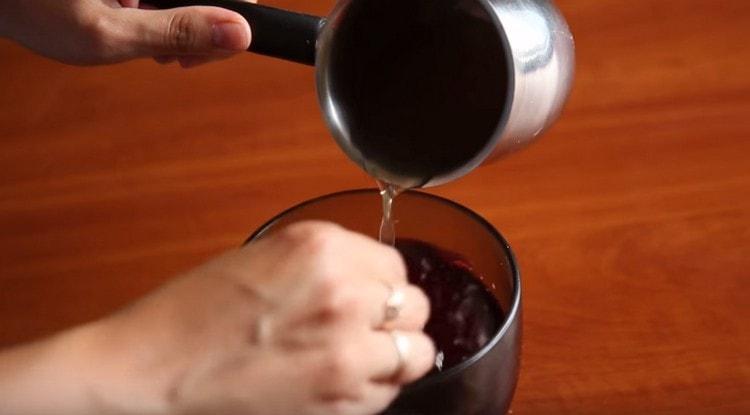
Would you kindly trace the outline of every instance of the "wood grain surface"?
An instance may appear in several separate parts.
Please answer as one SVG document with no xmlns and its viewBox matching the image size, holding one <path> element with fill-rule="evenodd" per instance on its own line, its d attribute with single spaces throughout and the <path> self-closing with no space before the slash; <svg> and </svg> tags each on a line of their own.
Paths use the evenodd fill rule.
<svg viewBox="0 0 750 415">
<path fill-rule="evenodd" d="M 525 330 L 522 371 L 512 414 L 750 414 L 750 1 L 742 0 L 558 0 L 577 40 L 578 70 L 573 94 L 560 122 L 538 144 L 433 191 L 475 209 L 501 230 L 512 244 L 521 264 L 524 284 Z M 111 312 L 180 272 L 242 241 L 253 229 L 280 210 L 305 199 L 338 190 L 372 186 L 372 181 L 348 161 L 329 136 L 317 107 L 312 69 L 250 54 L 192 70 L 141 61 L 110 67 L 78 68 L 47 61 L 9 42 L 0 41 L 0 347 L 23 342 Z M 330 1 L 283 0 L 272 4 L 323 15 L 333 5 Z"/>
</svg>

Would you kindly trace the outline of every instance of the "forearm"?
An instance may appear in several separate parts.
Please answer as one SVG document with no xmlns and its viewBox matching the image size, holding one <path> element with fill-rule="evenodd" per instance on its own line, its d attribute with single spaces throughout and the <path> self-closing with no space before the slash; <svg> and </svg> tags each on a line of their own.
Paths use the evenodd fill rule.
<svg viewBox="0 0 750 415">
<path fill-rule="evenodd" d="M 0 414 L 27 415 L 162 415 L 170 413 L 169 402 L 163 391 L 164 378 L 171 379 L 158 370 L 158 362 L 144 357 L 152 354 L 149 346 L 139 342 L 133 332 L 118 324 L 116 318 L 112 317 L 69 330 L 47 339 L 0 352 Z M 136 324 L 144 330 L 145 324 Z"/>
<path fill-rule="evenodd" d="M 0 353 L 0 413 L 5 414 L 28 415 L 67 414 L 84 415 L 96 413 L 96 407 L 91 389 L 90 380 L 91 368 L 86 358 L 88 353 L 87 328 L 81 328 L 67 331 L 53 337 L 30 344 L 15 347 Z"/>
</svg>

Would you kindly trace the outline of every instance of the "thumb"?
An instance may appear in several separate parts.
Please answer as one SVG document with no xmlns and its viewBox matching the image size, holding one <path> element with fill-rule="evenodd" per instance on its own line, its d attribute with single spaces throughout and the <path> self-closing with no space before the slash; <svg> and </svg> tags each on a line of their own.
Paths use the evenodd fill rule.
<svg viewBox="0 0 750 415">
<path fill-rule="evenodd" d="M 216 7 L 194 6 L 163 10 L 124 9 L 120 11 L 130 14 L 126 20 L 130 32 L 125 43 L 130 49 L 129 53 L 134 57 L 138 56 L 145 57 L 169 55 L 225 55 L 229 51 L 244 51 L 249 47 L 251 40 L 251 30 L 247 21 L 240 15 L 232 11 Z"/>
</svg>

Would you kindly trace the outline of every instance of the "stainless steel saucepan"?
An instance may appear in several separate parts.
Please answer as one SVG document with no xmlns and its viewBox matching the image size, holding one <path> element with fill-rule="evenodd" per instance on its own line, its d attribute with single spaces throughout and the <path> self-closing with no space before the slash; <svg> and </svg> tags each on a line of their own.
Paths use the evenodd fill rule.
<svg viewBox="0 0 750 415">
<path fill-rule="evenodd" d="M 147 0 L 150 4 L 162 8 L 190 5 L 213 5 L 237 11 L 247 19 L 254 31 L 250 51 L 315 66 L 317 89 L 321 110 L 336 141 L 348 156 L 375 178 L 404 187 L 433 186 L 456 179 L 488 160 L 522 147 L 536 138 L 556 120 L 569 93 L 574 73 L 574 42 L 566 22 L 557 8 L 548 0 L 339 0 L 326 19 L 233 0 Z"/>
</svg>

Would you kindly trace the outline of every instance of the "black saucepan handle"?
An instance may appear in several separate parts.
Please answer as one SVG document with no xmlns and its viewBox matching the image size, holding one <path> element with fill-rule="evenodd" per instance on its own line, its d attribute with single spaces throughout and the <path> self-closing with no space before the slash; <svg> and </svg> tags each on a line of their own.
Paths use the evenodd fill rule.
<svg viewBox="0 0 750 415">
<path fill-rule="evenodd" d="M 242 15 L 250 24 L 252 31 L 252 41 L 248 50 L 260 54 L 279 58 L 309 65 L 314 65 L 315 61 L 316 43 L 318 32 L 322 24 L 322 18 L 236 0 L 144 0 L 144 2 L 158 8 L 165 9 L 186 6 L 215 6 L 232 10 Z"/>
</svg>

